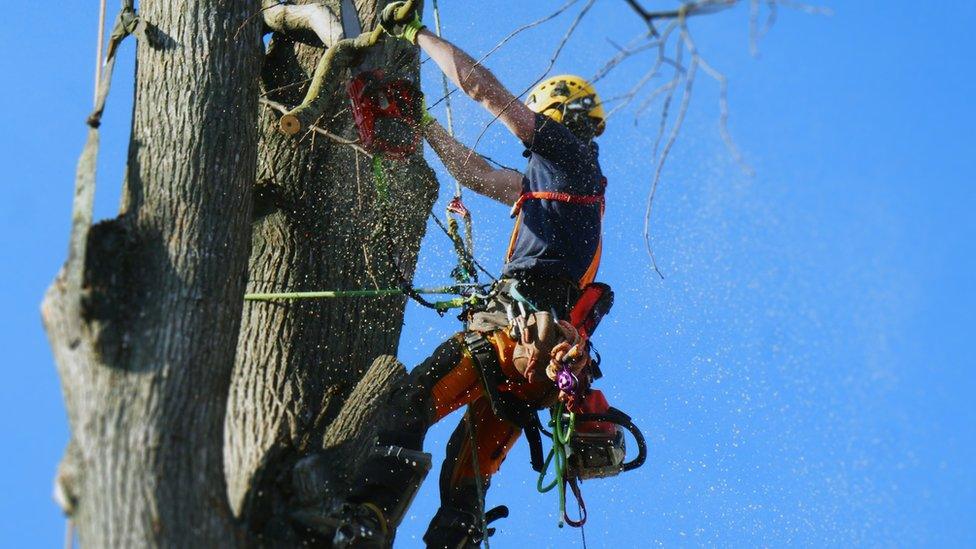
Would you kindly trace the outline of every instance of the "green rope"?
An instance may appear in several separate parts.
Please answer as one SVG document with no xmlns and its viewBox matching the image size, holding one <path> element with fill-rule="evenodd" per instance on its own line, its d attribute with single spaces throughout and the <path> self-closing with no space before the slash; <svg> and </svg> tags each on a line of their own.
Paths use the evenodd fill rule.
<svg viewBox="0 0 976 549">
<path fill-rule="evenodd" d="M 245 294 L 244 299 L 250 301 L 293 300 L 302 299 L 333 298 L 366 297 L 380 297 L 404 294 L 403 290 L 395 288 L 388 289 L 356 290 L 315 291 L 301 292 L 267 293 L 253 293 Z M 426 295 L 439 295 L 459 293 L 460 287 L 456 286 L 428 288 L 419 288 L 414 290 L 417 294 Z"/>
<path fill-rule="evenodd" d="M 334 298 L 383 297 L 397 295 L 407 295 L 405 291 L 400 289 L 376 289 L 372 290 L 346 290 L 270 293 L 249 293 L 244 296 L 244 301 L 254 301 L 265 302 L 283 300 L 292 300 Z M 451 309 L 460 308 L 470 305 L 476 305 L 479 298 L 473 294 L 469 296 L 462 295 L 446 300 L 429 302 L 428 305 L 442 314 Z M 422 288 L 411 290 L 414 294 L 427 295 L 461 294 L 462 285 L 436 288 Z"/>
<path fill-rule="evenodd" d="M 382 201 L 386 201 L 389 195 L 388 188 L 388 184 L 385 175 L 385 171 L 383 163 L 383 159 L 381 154 L 375 154 L 373 157 L 372 166 L 376 190 L 378 198 Z"/>
<path fill-rule="evenodd" d="M 550 425 L 553 429 L 553 445 L 544 463 L 537 482 L 537 490 L 541 493 L 546 493 L 558 487 L 559 518 L 559 526 L 562 527 L 566 509 L 566 474 L 568 469 L 567 464 L 567 447 L 575 429 L 575 413 L 570 412 L 568 425 L 564 428 L 563 424 L 564 406 L 561 402 L 556 406 Z M 555 476 L 549 484 L 545 484 L 546 477 L 550 466 L 554 461 Z"/>
</svg>

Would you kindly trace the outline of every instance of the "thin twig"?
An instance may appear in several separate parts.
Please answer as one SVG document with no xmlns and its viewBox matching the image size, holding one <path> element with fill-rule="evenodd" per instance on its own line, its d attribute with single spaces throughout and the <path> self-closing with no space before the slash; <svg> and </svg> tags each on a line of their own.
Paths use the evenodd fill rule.
<svg viewBox="0 0 976 549">
<path fill-rule="evenodd" d="M 654 198 L 658 187 L 665 162 L 678 136 L 690 103 L 695 74 L 698 66 L 698 61 L 694 58 L 689 65 L 685 79 L 685 86 L 680 107 L 667 141 L 658 160 L 646 206 L 644 232 L 645 245 L 652 262 L 652 267 L 663 280 L 664 276 L 657 263 L 650 241 L 650 223 Z"/>
<path fill-rule="evenodd" d="M 569 0 L 553 12 L 541 18 L 521 26 L 516 29 L 507 35 L 487 52 L 477 60 L 472 68 L 482 65 L 487 58 L 493 54 L 505 44 L 520 33 L 540 25 L 560 15 L 580 0 Z M 448 97 L 459 91 L 459 88 L 454 88 L 436 101 L 432 102 L 429 106 L 431 108 L 448 99 Z M 464 76 L 466 80 L 470 75 L 470 72 Z"/>
<path fill-rule="evenodd" d="M 541 76 L 536 79 L 533 83 L 520 93 L 512 98 L 506 106 L 485 125 L 472 146 L 469 155 L 474 152 L 483 137 L 492 124 L 500 118 L 511 106 L 540 82 L 550 73 L 563 49 L 583 18 L 594 4 L 596 0 L 588 0 L 587 2 L 574 19 L 563 36 L 550 59 L 549 63 Z"/>
<path fill-rule="evenodd" d="M 729 112 L 728 97 L 728 81 L 725 75 L 715 69 L 702 58 L 698 56 L 698 63 L 704 72 L 713 78 L 719 84 L 719 108 L 720 112 L 719 127 L 721 136 L 729 152 L 745 173 L 750 176 L 754 175 L 754 170 L 745 160 L 733 139 L 728 128 Z"/>
<path fill-rule="evenodd" d="M 280 86 L 260 93 L 260 97 L 265 97 L 274 93 L 301 86 L 306 84 L 312 81 L 312 78 L 307 78 L 302 80 Z"/>
<path fill-rule="evenodd" d="M 624 61 L 644 51 L 657 47 L 660 40 L 652 40 L 639 45 L 630 45 L 624 48 L 617 47 L 618 53 L 601 67 L 589 81 L 593 85 L 606 76 Z M 631 44 L 635 44 L 647 39 L 646 34 L 631 41 Z"/>
<path fill-rule="evenodd" d="M 683 71 L 682 67 L 670 59 L 665 54 L 665 47 L 671 34 L 677 26 L 673 21 L 665 30 L 660 39 L 651 43 L 658 48 L 658 54 L 654 64 L 651 69 L 645 76 L 629 93 L 625 95 L 625 102 L 612 110 L 607 116 L 608 119 L 611 115 L 625 107 L 635 98 L 637 94 L 643 87 L 660 69 L 662 65 L 667 63 L 671 64 L 679 71 Z M 657 94 L 652 94 L 652 99 Z"/>
<path fill-rule="evenodd" d="M 638 107 L 635 114 L 634 123 L 636 127 L 639 118 L 653 103 L 659 96 L 665 93 L 670 92 L 676 88 L 679 79 L 676 78 L 665 83 L 650 93 Z M 662 113 L 662 124 L 666 117 L 667 108 L 669 101 L 667 98 Z M 676 75 L 685 72 L 683 66 L 680 70 L 676 70 Z M 655 156 L 656 154 L 656 146 L 655 148 Z"/>
</svg>

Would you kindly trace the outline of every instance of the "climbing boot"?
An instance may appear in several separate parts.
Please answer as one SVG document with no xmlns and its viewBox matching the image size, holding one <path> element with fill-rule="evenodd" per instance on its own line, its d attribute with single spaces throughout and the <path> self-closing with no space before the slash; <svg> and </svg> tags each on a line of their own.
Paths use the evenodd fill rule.
<svg viewBox="0 0 976 549">
<path fill-rule="evenodd" d="M 483 536 L 479 517 L 471 513 L 454 508 L 441 506 L 434 516 L 423 538 L 428 549 L 472 549 L 480 546 Z"/>
<path fill-rule="evenodd" d="M 385 549 L 392 546 L 392 542 L 387 521 L 380 509 L 373 504 L 354 504 L 348 503 L 342 505 L 333 518 L 335 522 L 335 531 L 332 545 L 333 549 Z"/>
<path fill-rule="evenodd" d="M 355 489 L 349 500 L 358 503 L 371 503 L 381 510 L 389 524 L 390 530 L 395 531 L 420 488 L 423 481 L 431 468 L 431 455 L 424 452 L 391 445 L 376 447 L 364 465 L 360 474 L 361 484 Z"/>
<path fill-rule="evenodd" d="M 350 505 L 345 506 L 337 525 L 334 541 L 335 547 L 375 547 L 365 540 L 380 539 L 389 546 L 396 531 L 431 467 L 431 454 L 398 446 L 378 446 L 373 451 L 360 471 L 359 479 L 349 498 Z"/>
</svg>

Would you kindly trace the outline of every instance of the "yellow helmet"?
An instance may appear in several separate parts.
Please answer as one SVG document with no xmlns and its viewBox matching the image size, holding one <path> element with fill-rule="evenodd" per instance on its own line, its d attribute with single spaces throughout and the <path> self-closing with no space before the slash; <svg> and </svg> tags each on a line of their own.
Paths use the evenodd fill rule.
<svg viewBox="0 0 976 549">
<path fill-rule="evenodd" d="M 602 103 L 593 86 L 583 78 L 575 75 L 558 75 L 550 78 L 538 84 L 529 94 L 526 100 L 526 105 L 533 111 L 544 115 L 562 124 L 565 110 L 567 106 L 585 110 L 587 115 L 596 122 L 595 136 L 602 134 L 605 128 L 606 116 Z"/>
</svg>

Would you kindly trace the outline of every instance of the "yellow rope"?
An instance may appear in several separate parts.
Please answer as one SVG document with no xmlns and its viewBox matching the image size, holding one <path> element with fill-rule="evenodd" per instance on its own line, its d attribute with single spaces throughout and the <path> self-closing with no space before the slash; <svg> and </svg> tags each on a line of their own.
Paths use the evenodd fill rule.
<svg viewBox="0 0 976 549">
<path fill-rule="evenodd" d="M 476 491 L 479 502 L 480 518 L 480 527 L 482 531 L 482 542 L 485 548 L 489 549 L 487 526 L 485 522 L 485 497 L 478 457 L 476 426 L 470 405 L 468 405 L 465 415 L 465 419 L 468 425 L 471 446 L 472 466 L 474 472 Z M 445 107 L 448 133 L 451 137 L 455 136 L 453 121 L 453 116 L 447 75 L 442 72 L 442 82 L 445 101 Z M 464 218 L 465 230 L 469 257 L 473 258 L 474 251 L 473 246 L 473 234 L 470 214 Z M 442 34 L 440 15 L 437 0 L 432 0 L 432 7 L 435 24 L 435 32 L 439 38 Z M 459 181 L 455 178 L 455 198 L 462 199 L 462 188 Z M 449 223 L 454 221 L 448 212 Z M 459 255 L 463 266 L 463 256 Z"/>
</svg>

